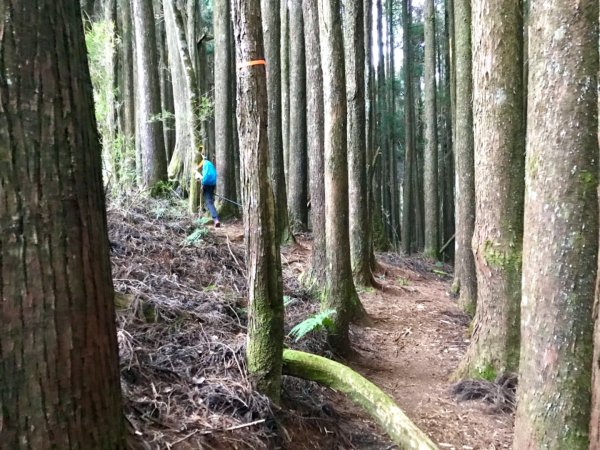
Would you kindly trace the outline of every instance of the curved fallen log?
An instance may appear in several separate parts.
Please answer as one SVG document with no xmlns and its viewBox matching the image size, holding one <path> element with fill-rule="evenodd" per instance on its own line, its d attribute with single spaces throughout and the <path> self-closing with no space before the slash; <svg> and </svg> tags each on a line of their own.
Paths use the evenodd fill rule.
<svg viewBox="0 0 600 450">
<path fill-rule="evenodd" d="M 317 382 L 345 394 L 356 404 L 366 411 L 383 429 L 390 437 L 392 441 L 403 449 L 418 450 L 437 450 L 437 446 L 410 420 L 391 398 L 375 385 L 350 368 L 339 363 L 320 356 L 293 350 L 285 349 L 283 353 L 283 374 Z"/>
</svg>

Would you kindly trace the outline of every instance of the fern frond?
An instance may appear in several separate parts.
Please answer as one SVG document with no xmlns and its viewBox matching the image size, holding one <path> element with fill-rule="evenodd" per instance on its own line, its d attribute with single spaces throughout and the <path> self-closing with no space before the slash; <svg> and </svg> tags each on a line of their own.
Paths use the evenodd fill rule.
<svg viewBox="0 0 600 450">
<path fill-rule="evenodd" d="M 327 309 L 329 310 L 322 311 L 310 317 L 293 327 L 289 334 L 290 337 L 295 338 L 295 343 L 311 332 L 330 327 L 333 323 L 332 316 L 336 313 L 336 309 Z"/>
</svg>

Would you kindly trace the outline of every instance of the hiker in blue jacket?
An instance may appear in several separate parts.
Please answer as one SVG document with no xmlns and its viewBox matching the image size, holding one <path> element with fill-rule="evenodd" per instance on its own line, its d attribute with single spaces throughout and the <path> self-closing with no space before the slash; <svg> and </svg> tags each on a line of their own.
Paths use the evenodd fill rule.
<svg viewBox="0 0 600 450">
<path fill-rule="evenodd" d="M 220 221 L 214 204 L 214 200 L 217 181 L 217 174 L 215 166 L 207 159 L 203 159 L 199 164 L 194 177 L 201 182 L 205 203 L 214 221 L 215 227 L 220 227 Z"/>
</svg>

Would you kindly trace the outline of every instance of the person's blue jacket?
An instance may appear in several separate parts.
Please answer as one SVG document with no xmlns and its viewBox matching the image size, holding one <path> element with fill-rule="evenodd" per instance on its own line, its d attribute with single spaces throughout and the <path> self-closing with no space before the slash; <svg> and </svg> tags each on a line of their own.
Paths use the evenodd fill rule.
<svg viewBox="0 0 600 450">
<path fill-rule="evenodd" d="M 215 168 L 213 164 L 208 160 L 204 160 L 202 167 L 202 184 L 205 186 L 215 186 L 217 183 L 217 173 Z"/>
</svg>

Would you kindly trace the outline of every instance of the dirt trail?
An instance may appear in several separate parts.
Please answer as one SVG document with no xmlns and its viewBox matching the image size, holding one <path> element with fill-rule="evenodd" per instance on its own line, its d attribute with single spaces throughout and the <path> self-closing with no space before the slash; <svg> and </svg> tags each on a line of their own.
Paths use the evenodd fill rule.
<svg viewBox="0 0 600 450">
<path fill-rule="evenodd" d="M 342 395 L 314 383 L 284 376 L 283 408 L 279 408 L 251 389 L 243 359 L 247 316 L 243 232 L 240 222 L 227 223 L 220 229 L 198 225 L 177 202 L 167 200 L 115 205 L 108 211 L 115 287 L 124 301 L 118 314 L 122 380 L 128 422 L 147 450 L 229 449 L 344 450 L 349 449 L 378 450 L 395 448 L 372 421 Z M 456 403 L 448 393 L 448 379 L 466 349 L 467 319 L 446 292 L 450 284 L 449 267 L 437 267 L 419 258 L 402 258 L 392 253 L 377 255 L 382 269 L 376 276 L 383 289 L 368 289 L 359 293 L 372 322 L 367 326 L 351 328 L 351 340 L 354 353 L 344 362 L 374 382 L 395 399 L 411 419 L 437 442 L 441 449 L 510 449 L 512 416 L 491 414 L 481 402 Z M 285 246 L 281 253 L 287 302 L 285 332 L 320 309 L 318 302 L 298 281 L 310 261 L 310 236 L 299 236 L 297 245 Z M 331 357 L 323 331 L 309 334 L 298 343 L 286 338 L 287 346 Z"/>
<path fill-rule="evenodd" d="M 513 416 L 493 413 L 486 405 L 478 401 L 457 403 L 449 393 L 449 376 L 457 366 L 468 345 L 467 330 L 469 319 L 461 311 L 448 293 L 451 277 L 445 274 L 450 268 L 441 268 L 422 259 L 401 257 L 393 254 L 377 255 L 382 270 L 376 277 L 382 288 L 364 290 L 358 293 L 372 321 L 369 327 L 352 327 L 351 338 L 354 353 L 346 363 L 392 396 L 411 419 L 443 449 L 505 449 L 511 447 Z M 306 267 L 310 253 L 310 242 L 300 238 L 301 247 L 291 246 L 283 251 L 284 271 L 292 269 L 299 275 Z M 338 396 L 332 395 L 330 401 L 346 420 L 364 422 L 365 416 Z M 360 446 L 356 448 L 394 448 L 389 446 Z"/>
<path fill-rule="evenodd" d="M 488 408 L 479 402 L 456 403 L 448 393 L 449 378 L 465 351 L 469 341 L 465 339 L 468 321 L 447 293 L 450 281 L 433 273 L 434 266 L 418 259 L 387 258 L 386 262 L 382 261 L 383 275 L 378 280 L 382 285 L 382 290 L 368 292 L 361 294 L 362 302 L 374 322 L 372 327 L 355 329 L 353 339 L 356 354 L 349 362 L 352 367 L 367 377 L 394 398 L 412 420 L 438 443 L 441 448 L 456 449 L 494 449 L 509 448 L 512 440 L 512 416 L 492 414 Z"/>
</svg>

